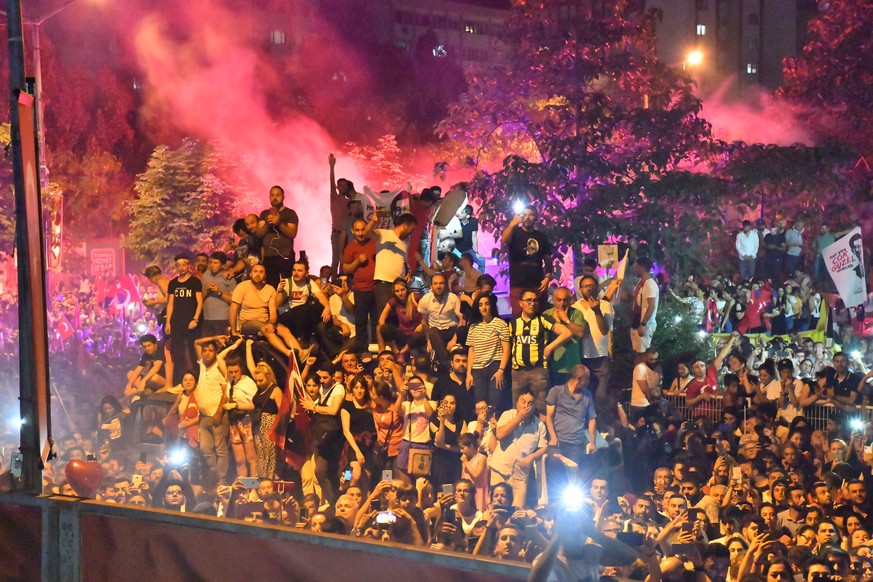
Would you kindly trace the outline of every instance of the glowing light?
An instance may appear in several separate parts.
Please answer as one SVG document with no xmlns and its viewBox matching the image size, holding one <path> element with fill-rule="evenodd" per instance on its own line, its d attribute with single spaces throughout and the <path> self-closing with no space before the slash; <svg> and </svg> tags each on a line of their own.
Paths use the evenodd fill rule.
<svg viewBox="0 0 873 582">
<path fill-rule="evenodd" d="M 704 62 L 704 53 L 699 49 L 695 49 L 688 52 L 686 56 L 685 62 L 686 66 L 691 67 L 696 67 L 701 66 Z"/>
<path fill-rule="evenodd" d="M 168 459 L 170 464 L 173 465 L 180 466 L 186 464 L 189 460 L 189 452 L 185 449 L 180 447 L 173 449 L 168 452 Z"/>
<path fill-rule="evenodd" d="M 850 425 L 852 429 L 857 431 L 861 431 L 865 428 L 865 424 L 864 420 L 860 419 L 853 419 L 850 421 Z"/>
<path fill-rule="evenodd" d="M 139 334 L 140 333 L 146 333 L 148 329 L 148 326 L 145 324 L 140 324 L 138 327 Z"/>
<path fill-rule="evenodd" d="M 570 483 L 565 489 L 562 495 L 562 500 L 563 506 L 567 511 L 576 512 L 581 510 L 585 503 L 586 499 L 586 494 L 580 486 Z"/>
<path fill-rule="evenodd" d="M 513 211 L 517 214 L 521 214 L 527 205 L 522 201 L 520 200 L 516 200 L 513 204 Z"/>
<path fill-rule="evenodd" d="M 860 360 L 862 356 L 861 352 L 857 350 L 851 352 L 851 357 L 856 360 Z"/>
</svg>

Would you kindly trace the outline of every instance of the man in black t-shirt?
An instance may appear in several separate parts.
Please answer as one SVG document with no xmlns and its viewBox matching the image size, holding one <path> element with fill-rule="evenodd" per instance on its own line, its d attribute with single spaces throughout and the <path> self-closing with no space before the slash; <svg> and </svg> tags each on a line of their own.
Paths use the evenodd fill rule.
<svg viewBox="0 0 873 582">
<path fill-rule="evenodd" d="M 165 359 L 163 349 L 159 347 L 156 337 L 151 334 L 146 334 L 140 337 L 139 342 L 143 349 L 143 353 L 137 367 L 133 370 L 129 371 L 127 375 L 128 381 L 124 390 L 125 396 L 130 397 L 150 391 L 156 391 L 165 385 L 164 370 Z"/>
<path fill-rule="evenodd" d="M 447 395 L 455 396 L 457 418 L 461 418 L 468 423 L 476 419 L 475 406 L 473 392 L 466 387 L 466 378 L 468 362 L 467 352 L 462 348 L 457 348 L 452 351 L 449 370 L 441 372 L 434 384 L 430 399 L 439 403 Z"/>
<path fill-rule="evenodd" d="M 299 222 L 297 213 L 293 210 L 284 206 L 285 191 L 279 186 L 274 186 L 270 189 L 269 198 L 271 207 L 260 214 L 260 223 L 254 234 L 261 240 L 263 261 L 266 271 L 266 282 L 274 287 L 278 287 L 280 278 L 290 276 L 295 259 L 294 240 L 297 235 Z"/>
<path fill-rule="evenodd" d="M 186 254 L 179 254 L 174 257 L 176 267 L 179 273 L 178 277 L 170 281 L 168 288 L 168 302 L 166 314 L 167 320 L 165 331 L 170 339 L 170 354 L 173 367 L 172 375 L 174 384 L 180 383 L 183 374 L 187 371 L 193 369 L 197 359 L 194 343 L 199 337 L 198 329 L 203 305 L 202 283 L 190 273 L 190 261 Z"/>
<path fill-rule="evenodd" d="M 854 406 L 858 400 L 858 391 L 862 378 L 860 374 L 848 371 L 849 357 L 845 352 L 841 351 L 835 353 L 832 359 L 834 369 L 837 371 L 833 381 L 834 385 L 834 396 L 835 404 L 846 406 Z"/>
<path fill-rule="evenodd" d="M 501 240 L 508 248 L 508 256 L 510 280 L 510 301 L 513 311 L 511 316 L 516 317 L 521 313 L 520 300 L 522 290 L 531 289 L 538 293 L 538 304 L 536 312 L 541 313 L 545 308 L 546 293 L 552 272 L 552 247 L 547 237 L 533 227 L 539 217 L 536 208 L 528 205 L 522 212 L 514 217 L 502 234 Z"/>
</svg>

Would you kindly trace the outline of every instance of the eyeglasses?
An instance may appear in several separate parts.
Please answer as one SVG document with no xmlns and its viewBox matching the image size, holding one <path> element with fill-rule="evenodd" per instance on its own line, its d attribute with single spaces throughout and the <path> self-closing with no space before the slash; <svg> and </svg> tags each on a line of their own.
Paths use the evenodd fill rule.
<svg viewBox="0 0 873 582">
<path fill-rule="evenodd" d="M 534 298 L 529 298 L 527 299 L 521 299 L 520 302 L 522 303 L 526 303 L 531 304 L 536 303 L 537 300 Z"/>
</svg>

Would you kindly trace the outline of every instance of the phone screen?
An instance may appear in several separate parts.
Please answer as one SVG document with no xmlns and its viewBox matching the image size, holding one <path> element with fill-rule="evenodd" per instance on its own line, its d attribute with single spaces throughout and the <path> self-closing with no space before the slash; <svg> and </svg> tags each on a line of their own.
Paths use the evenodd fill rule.
<svg viewBox="0 0 873 582">
<path fill-rule="evenodd" d="M 442 487 L 442 493 L 445 495 L 452 495 L 454 492 L 454 488 L 452 484 L 444 484 Z"/>
<path fill-rule="evenodd" d="M 383 470 L 382 473 L 382 480 L 385 481 L 389 481 L 393 480 L 393 471 L 389 469 L 390 470 Z"/>
</svg>

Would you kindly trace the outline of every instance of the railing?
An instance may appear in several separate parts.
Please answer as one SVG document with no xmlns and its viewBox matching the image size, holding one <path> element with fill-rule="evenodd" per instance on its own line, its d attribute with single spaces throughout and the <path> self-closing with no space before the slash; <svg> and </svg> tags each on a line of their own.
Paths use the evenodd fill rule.
<svg viewBox="0 0 873 582">
<path fill-rule="evenodd" d="M 687 400 L 684 394 L 672 395 L 665 394 L 661 397 L 668 402 L 675 411 L 675 416 L 685 420 L 691 420 L 702 416 L 715 421 L 720 420 L 723 412 L 723 397 L 719 395 L 713 396 L 710 401 L 703 401 L 692 407 L 687 406 Z M 805 407 L 802 411 L 802 416 L 807 419 L 813 430 L 822 430 L 828 437 L 828 421 L 841 410 L 830 403 L 824 404 L 815 404 Z M 847 414 L 852 420 L 869 421 L 873 422 L 873 406 L 854 406 Z M 740 416 L 740 421 L 744 421 L 750 412 L 748 407 L 739 408 Z M 627 400 L 629 403 L 629 392 Z"/>
</svg>

